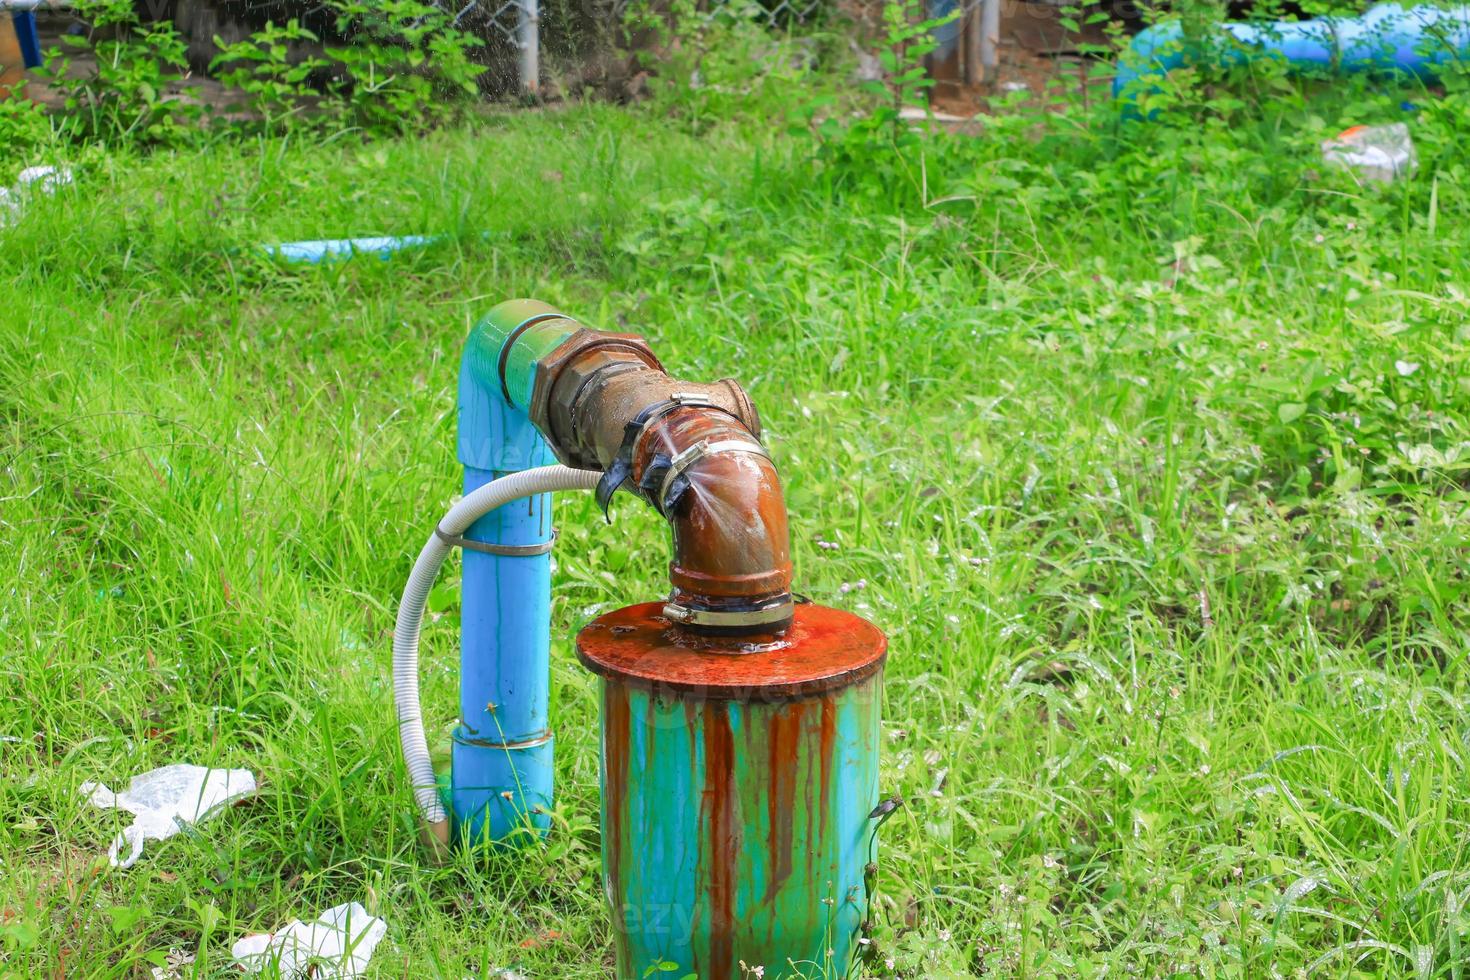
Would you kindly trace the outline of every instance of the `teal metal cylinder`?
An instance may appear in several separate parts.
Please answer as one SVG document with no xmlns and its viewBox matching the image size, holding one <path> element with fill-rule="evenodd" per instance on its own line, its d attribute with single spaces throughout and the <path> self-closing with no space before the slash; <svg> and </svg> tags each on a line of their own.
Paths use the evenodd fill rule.
<svg viewBox="0 0 1470 980">
<path fill-rule="evenodd" d="M 607 614 L 587 626 L 577 638 L 581 662 L 602 676 L 601 780 L 604 887 L 613 913 L 619 978 L 695 974 L 703 980 L 738 980 L 759 965 L 768 977 L 832 978 L 848 975 L 868 911 L 867 869 L 876 859 L 874 808 L 878 802 L 881 672 L 887 641 L 874 626 L 848 612 L 801 604 L 788 632 L 776 642 L 718 641 L 689 635 L 662 617 L 662 604 L 642 604 Z"/>
</svg>

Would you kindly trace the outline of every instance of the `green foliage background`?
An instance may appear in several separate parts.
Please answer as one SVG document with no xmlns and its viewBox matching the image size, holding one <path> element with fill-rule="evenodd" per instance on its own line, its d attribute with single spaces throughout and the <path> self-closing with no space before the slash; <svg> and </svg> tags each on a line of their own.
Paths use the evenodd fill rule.
<svg viewBox="0 0 1470 980">
<path fill-rule="evenodd" d="M 391 924 L 372 968 L 378 976 L 604 976 L 612 937 L 597 878 L 596 686 L 566 649 L 575 628 L 600 611 L 662 594 L 667 534 L 657 517 L 625 503 L 610 531 L 589 500 L 559 504 L 553 683 L 560 794 L 555 832 L 511 861 L 467 853 L 435 868 L 419 848 L 392 723 L 388 665 L 393 606 L 419 541 L 459 487 L 452 445 L 456 356 L 468 326 L 499 298 L 537 295 L 605 328 L 643 331 L 673 370 L 692 378 L 735 374 L 752 389 L 789 492 L 800 590 L 875 619 L 889 634 L 883 785 L 907 804 L 885 827 L 867 976 L 1463 976 L 1470 921 L 1466 476 L 1470 461 L 1470 177 L 1464 157 L 1470 95 L 1454 73 L 1441 88 L 1290 78 L 1268 63 L 1237 74 L 1179 73 L 1155 99 L 1156 122 L 1132 124 L 1073 78 L 1002 98 L 974 132 L 950 134 L 876 113 L 922 95 L 898 73 L 855 95 L 839 57 L 787 58 L 813 42 L 713 24 L 696 61 L 671 62 L 645 104 L 476 113 L 418 138 L 368 139 L 353 131 L 218 136 L 163 150 L 41 136 L 40 148 L 77 166 L 75 185 L 35 201 L 4 235 L 0 331 L 0 676 L 0 973 L 134 977 L 183 949 L 201 976 L 227 976 L 231 940 L 341 901 L 360 900 Z M 116 819 L 80 806 L 75 786 L 185 759 L 257 771 L 261 797 L 159 847 L 127 874 L 98 865 Z M 1353 123 L 1408 123 L 1421 155 L 1414 177 L 1383 187 L 1322 166 L 1318 142 Z M 438 244 L 394 258 L 295 268 L 270 261 L 260 242 L 379 233 L 440 235 Z M 448 568 L 424 642 L 426 712 L 437 727 L 454 716 L 457 574 Z"/>
</svg>

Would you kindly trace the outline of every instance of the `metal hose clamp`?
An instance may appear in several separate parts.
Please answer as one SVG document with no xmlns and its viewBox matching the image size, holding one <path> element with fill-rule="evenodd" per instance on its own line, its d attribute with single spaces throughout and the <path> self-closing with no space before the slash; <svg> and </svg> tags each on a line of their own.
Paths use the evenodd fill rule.
<svg viewBox="0 0 1470 980">
<path fill-rule="evenodd" d="M 673 457 L 663 477 L 657 497 L 657 505 L 662 513 L 667 514 L 682 491 L 682 487 L 676 488 L 676 483 L 687 469 L 704 457 L 725 453 L 743 453 L 770 459 L 769 453 L 763 445 L 758 442 L 741 439 L 729 439 L 713 441 L 704 440 L 690 446 Z M 685 486 L 689 483 L 686 477 Z"/>
<path fill-rule="evenodd" d="M 553 529 L 550 540 L 534 544 L 520 545 L 510 545 L 479 541 L 449 534 L 436 525 L 434 533 L 442 542 L 451 547 L 458 547 L 466 550 L 503 557 L 531 557 L 549 553 L 555 545 L 559 532 Z"/>
<path fill-rule="evenodd" d="M 712 610 L 691 608 L 672 601 L 666 604 L 662 611 L 665 618 L 681 625 L 744 629 L 778 624 L 791 619 L 794 613 L 794 603 L 789 596 L 775 603 L 761 608 L 741 610 Z"/>
<path fill-rule="evenodd" d="M 668 398 L 648 406 L 626 424 L 621 445 L 596 488 L 595 498 L 606 519 L 610 522 L 609 508 L 612 495 L 630 479 L 638 447 L 649 425 L 657 419 L 679 408 L 696 406 L 719 409 L 715 404 L 697 393 L 675 392 Z"/>
</svg>

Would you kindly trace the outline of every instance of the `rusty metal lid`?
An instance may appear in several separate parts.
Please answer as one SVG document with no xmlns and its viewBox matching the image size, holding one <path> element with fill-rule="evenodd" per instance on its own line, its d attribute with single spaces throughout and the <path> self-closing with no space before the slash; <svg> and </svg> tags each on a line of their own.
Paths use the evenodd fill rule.
<svg viewBox="0 0 1470 980">
<path fill-rule="evenodd" d="M 874 625 L 851 613 L 810 603 L 797 604 L 790 628 L 780 638 L 740 637 L 717 638 L 697 635 L 676 625 L 663 615 L 664 602 L 631 605 L 596 618 L 579 632 L 576 644 L 579 661 L 598 675 L 653 689 L 702 694 L 711 699 L 757 701 L 804 697 L 851 685 L 878 672 L 887 653 L 887 637 Z"/>
</svg>

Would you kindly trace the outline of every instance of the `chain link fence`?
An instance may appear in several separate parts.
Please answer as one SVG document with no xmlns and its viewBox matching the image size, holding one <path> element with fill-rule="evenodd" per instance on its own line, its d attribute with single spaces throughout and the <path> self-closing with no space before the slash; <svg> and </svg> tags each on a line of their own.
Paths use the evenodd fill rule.
<svg viewBox="0 0 1470 980">
<path fill-rule="evenodd" d="M 929 71 L 941 90 L 948 86 L 970 87 L 994 83 L 998 67 L 1001 0 L 925 0 L 925 17 L 945 21 L 934 31 L 938 47 L 929 58 Z M 542 0 L 437 0 L 453 14 L 456 25 L 505 42 L 515 48 L 518 90 L 528 98 L 540 95 L 543 39 Z M 838 0 L 702 0 L 697 13 L 708 22 L 728 15 L 762 22 L 772 30 L 811 26 L 837 7 Z M 632 0 L 581 0 L 580 9 L 556 10 L 563 28 L 574 21 L 594 24 L 605 40 L 620 31 Z M 565 51 L 575 46 L 563 38 L 556 46 Z"/>
<path fill-rule="evenodd" d="M 470 31 L 488 40 L 502 42 L 514 49 L 516 57 L 516 72 L 519 91 L 528 98 L 538 96 L 540 89 L 540 0 L 434 0 L 436 6 L 452 15 L 452 22 L 455 27 Z"/>
<path fill-rule="evenodd" d="M 570 0 L 569 8 L 543 12 L 542 0 L 436 0 L 437 5 L 452 15 L 454 24 L 488 39 L 504 42 L 515 49 L 517 84 L 522 95 L 533 98 L 541 93 L 542 51 L 547 42 L 556 43 L 557 49 L 570 51 L 577 46 L 575 39 L 545 37 L 543 14 L 547 12 L 564 28 L 580 25 L 582 29 L 605 40 L 620 31 L 633 0 Z M 763 22 L 769 29 L 786 29 L 814 24 L 834 6 L 834 0 L 706 0 L 699 5 L 698 15 L 711 22 L 723 16 L 744 17 Z"/>
<path fill-rule="evenodd" d="M 795 25 L 804 25 L 814 21 L 824 13 L 827 6 L 826 0 L 781 0 L 773 4 L 742 3 L 737 0 L 718 0 L 709 5 L 709 15 L 713 17 L 719 13 L 735 11 L 741 14 L 764 19 L 768 27 L 773 28 Z"/>
</svg>

